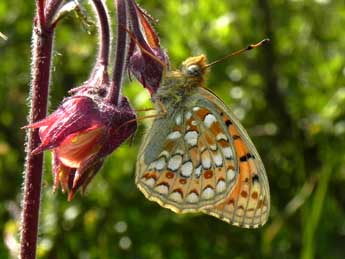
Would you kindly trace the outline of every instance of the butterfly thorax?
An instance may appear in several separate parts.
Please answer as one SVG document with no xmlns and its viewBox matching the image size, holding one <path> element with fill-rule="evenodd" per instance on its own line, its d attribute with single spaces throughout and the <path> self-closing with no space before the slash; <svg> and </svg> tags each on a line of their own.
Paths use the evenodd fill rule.
<svg viewBox="0 0 345 259">
<path fill-rule="evenodd" d="M 204 82 L 204 76 L 207 70 L 206 67 L 206 57 L 203 55 L 199 55 L 201 56 L 191 57 L 185 60 L 179 70 L 172 71 L 168 71 L 165 76 L 154 98 L 155 101 L 159 101 L 169 108 L 174 109 L 184 103 L 184 101 L 188 99 L 189 96 L 193 95 L 197 88 L 198 87 L 202 87 Z"/>
</svg>

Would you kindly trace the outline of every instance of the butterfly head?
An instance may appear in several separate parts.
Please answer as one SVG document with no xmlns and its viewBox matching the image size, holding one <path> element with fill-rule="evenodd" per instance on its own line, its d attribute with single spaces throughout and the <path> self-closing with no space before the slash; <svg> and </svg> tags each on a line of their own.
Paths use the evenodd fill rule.
<svg viewBox="0 0 345 259">
<path fill-rule="evenodd" d="M 198 56 L 190 57 L 183 62 L 181 68 L 181 73 L 188 83 L 189 86 L 202 86 L 202 85 L 204 81 L 204 76 L 207 71 L 207 59 L 205 55 L 200 55 Z"/>
</svg>

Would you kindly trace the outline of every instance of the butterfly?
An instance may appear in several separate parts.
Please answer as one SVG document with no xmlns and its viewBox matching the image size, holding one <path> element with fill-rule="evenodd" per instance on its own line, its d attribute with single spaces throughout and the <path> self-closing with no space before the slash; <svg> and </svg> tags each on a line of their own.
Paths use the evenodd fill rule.
<svg viewBox="0 0 345 259">
<path fill-rule="evenodd" d="M 233 225 L 248 228 L 256 228 L 265 224 L 268 218 L 270 207 L 270 200 L 269 185 L 264 166 L 256 149 L 245 130 L 233 113 L 220 98 L 204 87 L 204 78 L 209 66 L 204 55 L 187 58 L 179 70 L 167 72 L 154 98 L 158 112 L 164 114 L 155 118 L 150 129 L 144 138 L 138 156 L 136 171 L 136 184 L 147 198 L 177 213 L 200 212 L 214 216 Z"/>
</svg>

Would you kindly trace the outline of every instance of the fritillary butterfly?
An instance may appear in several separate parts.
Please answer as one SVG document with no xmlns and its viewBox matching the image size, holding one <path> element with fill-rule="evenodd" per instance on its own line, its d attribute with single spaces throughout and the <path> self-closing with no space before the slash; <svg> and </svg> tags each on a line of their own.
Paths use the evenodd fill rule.
<svg viewBox="0 0 345 259">
<path fill-rule="evenodd" d="M 204 77 L 208 67 L 205 55 L 188 58 L 183 62 L 180 70 L 167 72 L 161 85 L 154 97 L 159 112 L 163 104 L 166 110 L 164 116 L 155 119 L 142 144 L 138 157 L 136 175 L 136 183 L 147 198 L 177 213 L 198 212 L 209 214 L 236 226 L 251 228 L 262 226 L 267 221 L 270 208 L 270 198 L 268 181 L 263 164 L 257 151 L 245 130 L 230 109 L 214 94 L 203 87 Z"/>
</svg>

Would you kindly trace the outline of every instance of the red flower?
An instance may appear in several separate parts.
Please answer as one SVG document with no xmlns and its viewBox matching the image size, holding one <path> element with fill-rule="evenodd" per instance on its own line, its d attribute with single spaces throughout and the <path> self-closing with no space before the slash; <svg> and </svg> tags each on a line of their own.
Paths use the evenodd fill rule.
<svg viewBox="0 0 345 259">
<path fill-rule="evenodd" d="M 167 57 L 163 50 L 156 48 L 151 48 L 150 51 L 153 56 L 150 56 L 141 50 L 136 50 L 130 58 L 129 63 L 129 69 L 131 72 L 144 87 L 148 89 L 151 95 L 156 92 L 161 82 L 164 68 L 162 64 L 165 64 Z M 157 60 L 162 60 L 160 64 Z M 152 57 L 156 57 L 157 59 L 155 59 Z"/>
<path fill-rule="evenodd" d="M 128 66 L 129 70 L 144 87 L 148 89 L 151 95 L 156 92 L 160 84 L 164 70 L 169 66 L 169 59 L 165 51 L 160 46 L 159 37 L 149 22 L 148 18 L 152 19 L 149 15 L 140 8 L 138 6 L 135 1 L 129 0 L 128 3 L 128 8 L 131 19 L 131 32 L 129 32 L 131 36 L 131 43 L 129 49 L 129 59 Z"/>
<path fill-rule="evenodd" d="M 73 198 L 74 193 L 82 186 L 82 190 L 84 191 L 91 179 L 98 171 L 102 165 L 105 157 L 113 151 L 124 141 L 135 132 L 137 125 L 135 121 L 136 117 L 126 98 L 122 96 L 122 102 L 117 106 L 105 102 L 102 98 L 86 96 L 75 96 L 65 99 L 62 105 L 53 113 L 43 120 L 27 126 L 29 128 L 39 128 L 39 133 L 42 143 L 32 152 L 35 154 L 51 149 L 53 153 L 54 191 L 58 186 L 60 181 L 63 191 L 69 190 L 69 201 Z"/>
</svg>

